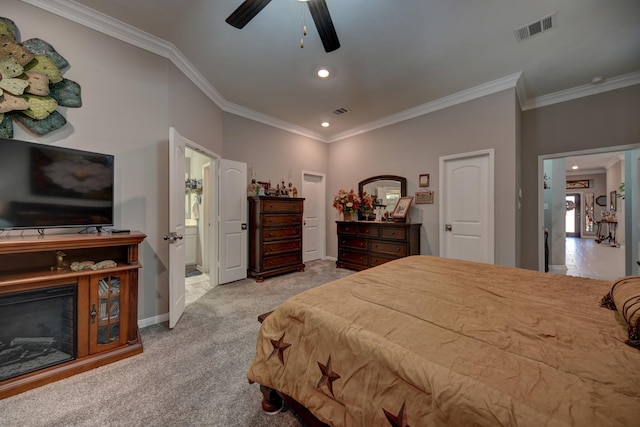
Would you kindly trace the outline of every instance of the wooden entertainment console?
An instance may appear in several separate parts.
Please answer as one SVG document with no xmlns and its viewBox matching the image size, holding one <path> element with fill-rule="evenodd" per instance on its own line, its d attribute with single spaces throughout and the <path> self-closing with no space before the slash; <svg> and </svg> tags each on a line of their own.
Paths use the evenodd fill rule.
<svg viewBox="0 0 640 427">
<path fill-rule="evenodd" d="M 51 382 L 141 353 L 143 349 L 137 324 L 138 286 L 138 269 L 142 267 L 138 259 L 138 245 L 147 237 L 139 232 L 113 234 L 105 233 L 25 236 L 0 236 L 0 297 L 65 285 L 75 286 L 75 353 L 72 360 L 0 381 L 0 398 L 8 397 Z M 75 261 L 92 261 L 96 263 L 107 260 L 115 261 L 115 266 L 102 269 L 73 270 L 68 266 Z"/>
</svg>

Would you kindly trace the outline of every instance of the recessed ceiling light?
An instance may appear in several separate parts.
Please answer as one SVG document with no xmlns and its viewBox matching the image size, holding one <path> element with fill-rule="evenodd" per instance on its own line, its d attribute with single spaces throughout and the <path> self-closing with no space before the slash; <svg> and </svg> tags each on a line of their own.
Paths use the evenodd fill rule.
<svg viewBox="0 0 640 427">
<path fill-rule="evenodd" d="M 319 69 L 317 72 L 318 77 L 323 78 L 328 78 L 330 74 L 329 70 L 322 68 L 324 69 Z"/>
<path fill-rule="evenodd" d="M 326 122 L 322 122 L 321 125 L 322 127 L 326 127 L 325 128 L 330 126 L 330 123 L 325 121 Z"/>
<path fill-rule="evenodd" d="M 570 168 L 574 170 L 579 169 L 579 166 L 578 165 L 575 165 Z"/>
</svg>

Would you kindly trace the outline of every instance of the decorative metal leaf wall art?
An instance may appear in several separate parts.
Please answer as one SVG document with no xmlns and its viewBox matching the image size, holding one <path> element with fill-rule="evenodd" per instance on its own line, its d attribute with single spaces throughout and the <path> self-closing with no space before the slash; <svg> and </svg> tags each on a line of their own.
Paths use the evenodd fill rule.
<svg viewBox="0 0 640 427">
<path fill-rule="evenodd" d="M 67 122 L 64 116 L 58 112 L 58 107 L 78 108 L 82 106 L 81 89 L 79 84 L 63 77 L 63 71 L 69 67 L 69 63 L 47 42 L 37 38 L 30 39 L 22 42 L 19 30 L 13 21 L 7 18 L 0 17 L 0 137 L 13 139 L 13 124 L 14 120 L 36 135 L 44 135 L 64 126 Z"/>
</svg>

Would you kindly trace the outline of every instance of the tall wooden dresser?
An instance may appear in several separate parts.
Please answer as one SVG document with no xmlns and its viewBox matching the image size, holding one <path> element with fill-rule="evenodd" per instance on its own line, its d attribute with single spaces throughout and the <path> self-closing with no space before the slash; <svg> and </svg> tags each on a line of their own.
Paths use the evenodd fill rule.
<svg viewBox="0 0 640 427">
<path fill-rule="evenodd" d="M 248 276 L 256 278 L 259 283 L 266 277 L 294 271 L 304 271 L 305 266 L 302 260 L 303 204 L 304 198 L 273 197 L 267 196 L 249 196 L 248 200 L 249 208 L 249 261 Z"/>
<path fill-rule="evenodd" d="M 366 221 L 352 222 L 337 221 L 338 245 L 338 258 L 335 266 L 358 270 L 362 270 L 379 265 L 392 260 L 411 255 L 418 255 L 420 251 L 420 228 L 421 224 L 409 223 L 379 222 L 370 222 Z"/>
</svg>

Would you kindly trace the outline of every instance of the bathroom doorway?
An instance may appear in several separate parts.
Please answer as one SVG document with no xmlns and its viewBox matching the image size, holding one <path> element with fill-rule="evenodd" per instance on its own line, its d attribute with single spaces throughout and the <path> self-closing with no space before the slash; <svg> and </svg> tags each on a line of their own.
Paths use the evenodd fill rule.
<svg viewBox="0 0 640 427">
<path fill-rule="evenodd" d="M 185 302 L 186 306 L 196 301 L 214 287 L 217 283 L 216 263 L 211 261 L 216 252 L 212 248 L 217 240 L 216 223 L 214 203 L 217 197 L 217 175 L 214 171 L 216 158 L 196 148 L 187 146 L 185 152 L 185 280 Z"/>
</svg>

